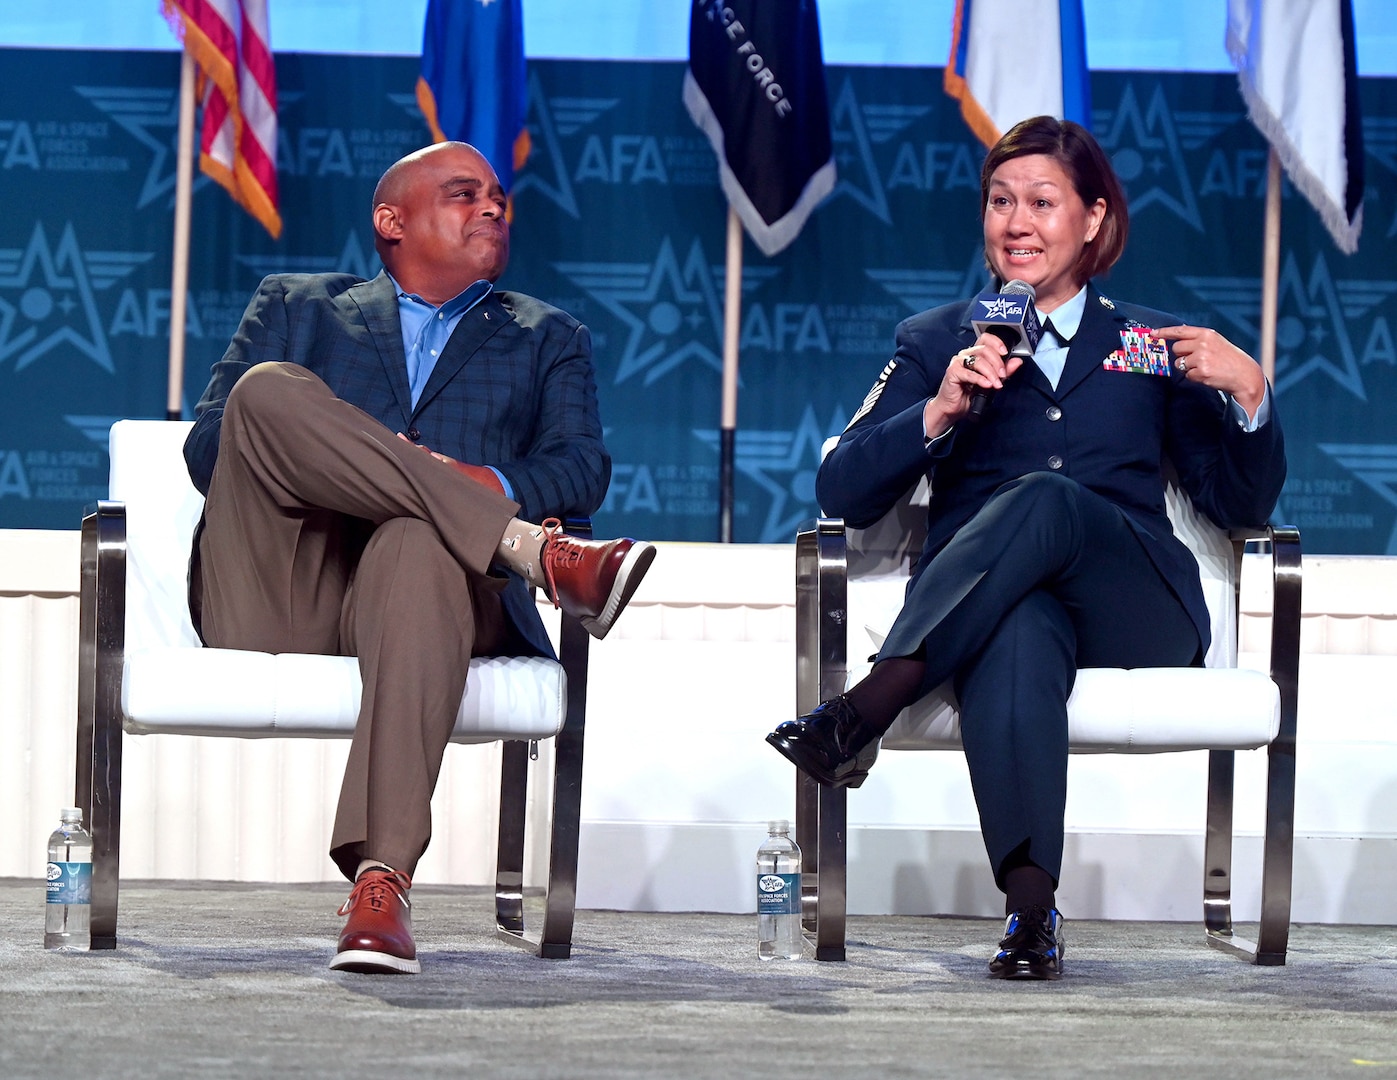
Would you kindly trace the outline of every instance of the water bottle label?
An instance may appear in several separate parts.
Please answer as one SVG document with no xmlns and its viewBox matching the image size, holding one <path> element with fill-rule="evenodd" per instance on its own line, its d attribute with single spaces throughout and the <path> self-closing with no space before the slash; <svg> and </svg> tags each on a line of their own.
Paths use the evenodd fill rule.
<svg viewBox="0 0 1397 1080">
<path fill-rule="evenodd" d="M 92 867 L 90 862 L 48 862 L 47 867 L 47 904 L 84 905 L 91 903 L 91 881 Z"/>
<path fill-rule="evenodd" d="M 758 889 L 758 914 L 763 915 L 776 915 L 801 914 L 800 874 L 759 874 L 757 883 Z"/>
</svg>

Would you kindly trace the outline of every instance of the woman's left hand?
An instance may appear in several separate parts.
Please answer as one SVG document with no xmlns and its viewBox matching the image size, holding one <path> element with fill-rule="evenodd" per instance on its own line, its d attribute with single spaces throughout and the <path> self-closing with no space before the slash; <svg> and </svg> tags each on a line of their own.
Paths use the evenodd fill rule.
<svg viewBox="0 0 1397 1080">
<path fill-rule="evenodd" d="M 1265 396 L 1265 379 L 1260 367 L 1252 357 L 1210 328 L 1187 325 L 1177 325 L 1153 330 L 1153 337 L 1172 342 L 1176 366 L 1187 379 L 1229 394 L 1246 412 L 1252 418 Z"/>
</svg>

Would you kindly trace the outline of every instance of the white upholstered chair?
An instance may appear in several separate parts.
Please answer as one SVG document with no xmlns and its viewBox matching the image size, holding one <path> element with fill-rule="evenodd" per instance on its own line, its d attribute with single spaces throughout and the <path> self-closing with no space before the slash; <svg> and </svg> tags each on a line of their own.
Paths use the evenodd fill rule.
<svg viewBox="0 0 1397 1080">
<path fill-rule="evenodd" d="M 1170 482 L 1167 489 L 1170 516 L 1176 532 L 1197 556 L 1212 621 L 1212 643 L 1203 669 L 1088 669 L 1080 671 L 1068 706 L 1071 753 L 1154 753 L 1201 749 L 1210 750 L 1203 880 L 1203 914 L 1207 941 L 1266 966 L 1284 964 L 1289 932 L 1295 796 L 1295 747 L 1300 624 L 1300 540 L 1296 529 L 1277 525 L 1257 534 L 1227 534 L 1195 511 L 1180 488 Z M 851 648 L 861 657 L 875 650 L 900 608 L 911 558 L 920 550 L 927 492 L 923 484 L 869 531 L 846 530 L 841 519 L 823 518 L 800 527 L 796 547 L 797 711 L 802 715 L 863 677 L 868 665 L 848 663 Z M 818 959 L 841 960 L 845 958 L 847 790 L 827 788 L 797 773 L 797 841 L 804 855 L 803 920 Z M 1256 943 L 1233 934 L 1231 903 L 1232 826 L 1235 751 L 1267 748 L 1268 778 L 1260 923 Z M 1269 673 L 1237 668 L 1238 592 L 1242 552 L 1248 540 L 1259 540 L 1271 550 L 1273 610 Z M 960 749 L 959 716 L 949 683 L 900 714 L 882 742 L 882 750 Z"/>
<path fill-rule="evenodd" d="M 83 519 L 76 805 L 83 807 L 94 838 L 92 948 L 115 949 L 118 913 L 122 735 L 166 733 L 245 737 L 347 738 L 354 728 L 362 686 L 354 657 L 264 653 L 203 648 L 193 630 L 186 599 L 188 554 L 202 499 L 188 477 L 181 449 L 191 423 L 123 420 L 112 427 L 110 500 L 91 506 Z M 562 619 L 560 662 L 538 657 L 474 658 L 451 740 L 468 743 L 503 740 L 496 892 L 498 934 L 545 957 L 564 958 L 570 953 L 575 898 L 589 635 L 574 619 Z M 536 740 L 554 739 L 554 782 L 546 900 L 538 933 L 525 935 L 523 903 L 525 804 L 529 758 Z M 569 532 L 586 532 L 589 524 L 569 522 Z"/>
</svg>

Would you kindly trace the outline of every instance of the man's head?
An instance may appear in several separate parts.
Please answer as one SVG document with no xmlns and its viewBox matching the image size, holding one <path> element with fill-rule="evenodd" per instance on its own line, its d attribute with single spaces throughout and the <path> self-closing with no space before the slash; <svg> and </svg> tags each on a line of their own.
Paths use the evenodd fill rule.
<svg viewBox="0 0 1397 1080">
<path fill-rule="evenodd" d="M 509 228 L 505 218 L 506 196 L 492 167 L 472 145 L 449 141 L 413 152 L 389 167 L 375 188 L 373 211 L 376 249 L 386 268 L 404 289 L 439 305 L 479 279 L 494 281 L 503 273 L 509 258 Z"/>
</svg>

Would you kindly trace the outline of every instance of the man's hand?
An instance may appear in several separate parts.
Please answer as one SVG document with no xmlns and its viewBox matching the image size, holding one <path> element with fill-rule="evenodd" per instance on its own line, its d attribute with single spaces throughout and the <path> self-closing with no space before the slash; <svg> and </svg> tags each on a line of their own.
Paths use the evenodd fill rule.
<svg viewBox="0 0 1397 1080">
<path fill-rule="evenodd" d="M 412 444 L 430 456 L 452 467 L 464 476 L 503 496 L 505 491 L 499 476 L 490 468 L 461 462 L 419 444 Z M 412 443 L 402 432 L 398 432 L 398 437 L 406 442 Z"/>
</svg>

